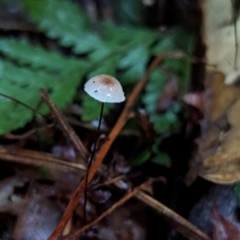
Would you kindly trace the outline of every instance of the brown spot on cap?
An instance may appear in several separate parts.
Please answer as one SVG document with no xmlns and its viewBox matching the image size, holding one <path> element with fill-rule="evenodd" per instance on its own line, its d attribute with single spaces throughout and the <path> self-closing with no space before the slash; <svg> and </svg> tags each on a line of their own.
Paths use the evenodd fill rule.
<svg viewBox="0 0 240 240">
<path fill-rule="evenodd" d="M 84 87 L 84 90 L 92 97 L 99 101 L 104 102 L 109 102 L 116 103 L 121 102 L 125 100 L 124 91 L 123 93 L 122 87 L 119 81 L 115 78 L 109 75 L 97 75 L 87 81 Z"/>
</svg>

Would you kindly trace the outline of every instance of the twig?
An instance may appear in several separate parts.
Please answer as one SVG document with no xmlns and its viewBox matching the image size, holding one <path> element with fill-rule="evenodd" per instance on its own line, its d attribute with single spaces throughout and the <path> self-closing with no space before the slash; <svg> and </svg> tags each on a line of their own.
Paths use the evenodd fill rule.
<svg viewBox="0 0 240 240">
<path fill-rule="evenodd" d="M 103 183 L 95 185 L 96 186 L 94 186 L 90 188 L 94 189 L 102 187 L 108 186 L 117 182 L 127 177 L 125 176 L 127 175 L 122 175 L 118 176 L 114 178 L 108 180 Z"/>
<path fill-rule="evenodd" d="M 114 204 L 107 210 L 104 212 L 98 217 L 93 221 L 91 223 L 87 224 L 80 229 L 71 234 L 67 235 L 63 237 L 63 240 L 70 239 L 77 236 L 85 231 L 102 220 L 104 218 L 112 212 L 117 208 L 124 204 L 127 201 L 131 198 L 145 186 L 147 184 L 149 184 L 153 181 L 148 181 L 146 182 L 135 188 L 135 189 L 128 193 L 124 196 L 118 201 Z"/>
<path fill-rule="evenodd" d="M 0 93 L 0 96 L 5 97 L 3 98 L 9 99 L 14 102 L 15 102 L 20 105 L 21 105 L 27 109 L 34 113 L 34 115 L 37 115 L 38 114 L 44 117 L 44 115 L 36 111 L 35 109 L 21 101 L 15 98 L 10 96 L 3 93 Z"/>
<path fill-rule="evenodd" d="M 163 58 L 164 54 L 160 54 L 152 61 L 146 73 L 142 78 L 137 84 L 128 98 L 125 106 L 117 122 L 108 136 L 106 140 L 101 147 L 99 152 L 96 156 L 96 158 L 89 171 L 88 184 L 93 178 L 109 150 L 114 140 L 115 140 L 119 133 L 126 123 L 129 117 L 129 115 L 138 95 L 140 94 L 147 82 L 149 75 L 153 69 L 155 69 Z M 58 225 L 48 239 L 49 240 L 56 240 L 59 236 L 63 230 L 69 218 L 76 207 L 79 201 L 80 196 L 83 194 L 86 180 L 85 177 L 80 183 L 69 202 L 61 219 Z"/>
<path fill-rule="evenodd" d="M 72 141 L 74 145 L 81 155 L 83 159 L 86 159 L 87 155 L 88 157 L 88 152 L 81 140 L 79 138 L 69 124 L 66 122 L 61 114 L 55 106 L 51 100 L 48 94 L 45 90 L 41 89 L 40 92 L 44 101 L 49 107 L 54 115 L 61 125 L 66 136 L 69 137 Z"/>
<path fill-rule="evenodd" d="M 174 225 L 175 229 L 181 233 L 184 237 L 186 237 L 191 240 L 212 240 L 208 236 L 191 223 L 170 209 L 147 194 L 141 191 L 138 191 L 135 195 L 136 198 L 143 202 L 147 205 L 155 210 L 161 215 Z"/>
<path fill-rule="evenodd" d="M 7 161 L 9 161 L 31 165 L 38 166 L 48 166 L 49 168 L 61 170 L 66 171 L 77 170 L 81 170 L 85 172 L 86 168 L 83 164 L 66 161 L 65 161 L 61 159 L 54 158 L 52 154 L 34 151 L 21 149 L 9 148 L 5 148 L 1 146 L 0 147 L 0 159 Z"/>
<path fill-rule="evenodd" d="M 55 125 L 53 124 L 48 124 L 48 125 L 34 129 L 28 131 L 20 135 L 18 135 L 10 133 L 6 133 L 5 136 L 6 138 L 16 140 L 20 140 L 25 139 L 29 137 L 35 133 L 35 132 L 39 131 L 43 131 L 53 127 Z"/>
</svg>

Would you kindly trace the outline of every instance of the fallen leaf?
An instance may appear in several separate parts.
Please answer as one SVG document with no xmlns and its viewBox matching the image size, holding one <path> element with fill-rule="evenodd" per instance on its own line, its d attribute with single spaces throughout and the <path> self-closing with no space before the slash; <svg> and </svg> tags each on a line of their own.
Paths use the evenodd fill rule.
<svg viewBox="0 0 240 240">
<path fill-rule="evenodd" d="M 203 14 L 203 41 L 205 42 L 207 49 L 206 55 L 208 64 L 215 66 L 215 70 L 222 72 L 226 76 L 225 81 L 227 83 L 233 83 L 240 75 L 240 68 L 238 67 L 240 64 L 240 60 L 239 55 L 237 55 L 235 67 L 235 54 L 236 50 L 235 35 L 235 31 L 233 17 L 233 8 L 232 4 L 237 1 L 216 0 L 200 1 Z M 236 23 L 237 32 L 239 32 L 240 28 L 239 14 Z M 238 45 L 240 44 L 240 38 L 237 39 Z"/>
<path fill-rule="evenodd" d="M 230 222 L 224 218 L 224 217 L 219 214 L 216 208 L 214 208 L 212 212 L 213 233 L 213 240 L 236 240 L 240 239 L 240 233 L 239 229 Z"/>
<path fill-rule="evenodd" d="M 205 102 L 205 109 L 204 113 L 205 117 L 202 123 L 202 136 L 198 141 L 199 145 L 198 156 L 195 158 L 203 160 L 199 175 L 208 180 L 217 183 L 232 183 L 240 180 L 240 174 L 238 170 L 240 163 L 240 153 L 239 149 L 240 141 L 240 96 L 240 88 L 235 85 L 226 85 L 224 82 L 224 76 L 218 73 L 210 74 L 206 85 Z"/>
</svg>

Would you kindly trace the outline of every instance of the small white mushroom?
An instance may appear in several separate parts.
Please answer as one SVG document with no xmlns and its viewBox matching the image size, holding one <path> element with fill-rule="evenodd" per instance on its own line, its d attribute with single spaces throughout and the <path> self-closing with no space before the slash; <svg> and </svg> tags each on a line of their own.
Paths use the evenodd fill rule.
<svg viewBox="0 0 240 240">
<path fill-rule="evenodd" d="M 97 100 L 101 102 L 118 103 L 124 101 L 125 99 L 124 93 L 121 85 L 117 79 L 109 75 L 97 75 L 86 82 L 84 89 L 90 96 Z"/>
<path fill-rule="evenodd" d="M 113 77 L 109 75 L 98 75 L 94 77 L 87 81 L 84 87 L 85 92 L 95 99 L 101 102 L 101 107 L 98 126 L 97 130 L 97 134 L 99 134 L 103 115 L 104 103 L 116 103 L 123 102 L 125 99 L 124 93 L 121 85 L 118 80 Z M 89 169 L 92 164 L 95 154 L 96 150 L 96 146 L 97 138 L 94 143 L 89 162 L 86 176 L 85 187 L 84 209 L 84 218 L 86 219 L 87 190 L 88 188 Z"/>
</svg>

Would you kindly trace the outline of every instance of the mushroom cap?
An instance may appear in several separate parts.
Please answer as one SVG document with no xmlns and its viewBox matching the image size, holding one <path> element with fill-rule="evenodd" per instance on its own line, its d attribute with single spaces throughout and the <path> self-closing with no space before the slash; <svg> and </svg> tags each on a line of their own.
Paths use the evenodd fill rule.
<svg viewBox="0 0 240 240">
<path fill-rule="evenodd" d="M 97 100 L 101 102 L 118 103 L 124 101 L 125 99 L 124 93 L 121 85 L 119 81 L 115 78 L 109 75 L 97 75 L 87 81 L 84 87 L 84 90 L 92 97 Z"/>
</svg>

